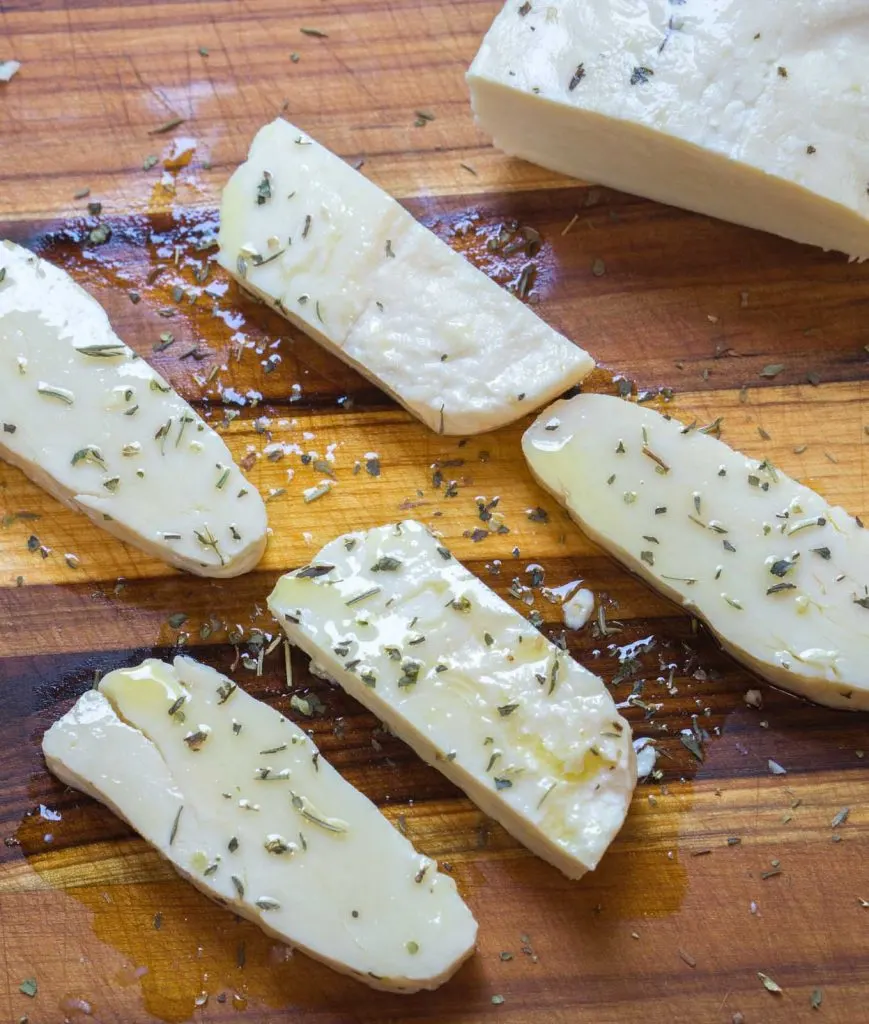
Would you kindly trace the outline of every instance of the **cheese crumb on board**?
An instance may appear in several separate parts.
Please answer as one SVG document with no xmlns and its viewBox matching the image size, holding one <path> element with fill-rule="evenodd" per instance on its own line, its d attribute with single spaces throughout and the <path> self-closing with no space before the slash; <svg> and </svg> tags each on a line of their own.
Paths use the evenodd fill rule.
<svg viewBox="0 0 869 1024">
<path fill-rule="evenodd" d="M 593 593 L 590 589 L 579 587 L 568 599 L 563 602 L 562 609 L 563 620 L 566 627 L 573 630 L 583 629 L 593 614 L 595 603 L 595 598 Z"/>
<path fill-rule="evenodd" d="M 648 408 L 610 396 L 587 394 L 559 402 L 544 412 L 525 434 L 522 447 L 533 474 L 567 509 L 585 533 L 637 574 L 706 623 L 727 651 L 774 684 L 828 706 L 857 710 L 869 708 L 869 542 L 861 522 L 791 478 L 767 460 L 752 460 L 694 426 L 687 427 Z M 558 429 L 546 429 L 553 416 L 558 418 Z"/>
<path fill-rule="evenodd" d="M 553 644 L 465 568 L 424 526 L 412 520 L 339 537 L 325 546 L 310 564 L 279 579 L 268 604 L 292 641 L 318 662 L 347 692 L 371 710 L 427 762 L 435 766 L 527 847 L 574 879 L 596 866 L 624 820 L 637 779 L 630 725 L 619 715 L 602 681 Z"/>
<path fill-rule="evenodd" d="M 5 60 L 0 62 L 0 83 L 8 83 L 17 74 L 21 67 L 21 63 L 14 60 Z"/>
<path fill-rule="evenodd" d="M 477 925 L 450 878 L 439 873 L 436 862 L 418 853 L 364 795 L 341 778 L 303 731 L 271 707 L 249 696 L 227 677 L 186 657 L 177 657 L 172 665 L 155 660 L 110 673 L 45 734 L 43 748 L 49 769 L 64 782 L 106 804 L 170 861 L 179 873 L 220 904 L 257 924 L 268 934 L 376 988 L 406 993 L 438 987 L 473 952 Z"/>
<path fill-rule="evenodd" d="M 557 6 L 508 1 L 490 28 L 467 76 L 477 121 L 503 151 L 560 172 L 860 258 L 869 256 L 868 140 L 858 128 L 869 116 L 869 95 L 862 84 L 869 48 L 864 5 L 858 0 L 793 0 L 785 4 L 754 4 L 739 0 L 569 0 Z"/>
<path fill-rule="evenodd" d="M 246 572 L 258 563 L 266 547 L 267 527 L 264 504 L 256 488 L 247 482 L 224 442 L 160 375 L 116 336 L 102 307 L 63 271 L 14 243 L 3 241 L 0 250 L 0 455 L 70 508 L 84 513 L 98 526 L 171 565 L 202 576 L 230 577 Z"/>
<path fill-rule="evenodd" d="M 450 434 L 474 434 L 510 423 L 582 380 L 593 369 L 593 360 L 420 224 L 390 196 L 289 122 L 279 119 L 262 128 L 253 141 L 247 161 L 237 170 L 223 191 L 219 261 L 246 288 L 391 395 L 436 432 Z"/>
</svg>

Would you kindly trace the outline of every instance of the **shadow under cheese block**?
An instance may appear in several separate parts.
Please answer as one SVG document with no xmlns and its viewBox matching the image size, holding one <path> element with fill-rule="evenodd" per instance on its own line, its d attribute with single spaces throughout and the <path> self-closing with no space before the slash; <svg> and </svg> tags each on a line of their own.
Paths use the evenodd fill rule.
<svg viewBox="0 0 869 1024">
<path fill-rule="evenodd" d="M 0 457 L 20 468 L 27 476 L 67 506 L 88 516 L 96 525 L 166 563 L 202 576 L 234 577 L 255 567 L 265 550 L 267 533 L 266 511 L 261 497 L 235 464 L 225 443 L 156 371 L 116 336 L 101 305 L 61 270 L 12 242 L 0 242 Z"/>
<path fill-rule="evenodd" d="M 172 666 L 156 660 L 110 673 L 45 734 L 43 748 L 49 769 L 64 782 L 106 804 L 164 856 L 178 872 L 214 900 L 258 925 L 268 934 L 373 987 L 400 993 L 437 988 L 473 952 L 477 925 L 450 878 L 438 872 L 436 862 L 418 853 L 364 795 L 341 778 L 303 731 L 271 707 L 249 696 L 226 677 L 186 657 L 177 657 Z"/>
<path fill-rule="evenodd" d="M 869 94 L 863 86 L 869 51 L 865 6 L 857 0 L 791 0 L 787 3 L 653 0 L 567 0 L 557 6 L 509 0 L 487 33 L 468 73 L 473 109 L 480 127 L 507 153 L 569 175 L 860 258 L 869 256 L 869 197 L 867 193 L 868 139 L 858 127 L 869 119 Z"/>
<path fill-rule="evenodd" d="M 595 867 L 624 822 L 636 782 L 636 763 L 629 725 L 619 714 L 604 683 L 552 643 L 464 567 L 424 526 L 412 520 L 342 536 L 323 547 L 312 563 L 279 579 L 268 605 L 291 639 L 337 682 L 521 842 L 572 879 Z"/>
<path fill-rule="evenodd" d="M 869 709 L 869 537 L 860 522 L 768 462 L 751 459 L 694 426 L 687 427 L 648 408 L 610 396 L 585 394 L 554 404 L 541 415 L 523 436 L 523 451 L 535 478 L 565 506 L 585 533 L 635 573 L 706 623 L 727 651 L 773 684 L 834 708 Z"/>
<path fill-rule="evenodd" d="M 582 380 L 594 367 L 590 356 L 548 326 L 528 308 L 417 222 L 401 205 L 341 159 L 280 118 L 262 128 L 253 140 L 248 159 L 233 175 L 222 194 L 219 261 L 246 288 L 393 397 L 436 432 L 451 434 L 473 434 L 494 429 L 529 413 Z"/>
</svg>

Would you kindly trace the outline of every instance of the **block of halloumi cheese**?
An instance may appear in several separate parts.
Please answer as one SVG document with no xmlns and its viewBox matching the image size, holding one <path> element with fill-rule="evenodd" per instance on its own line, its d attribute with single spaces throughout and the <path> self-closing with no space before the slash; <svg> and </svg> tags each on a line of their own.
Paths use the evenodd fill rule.
<svg viewBox="0 0 869 1024">
<path fill-rule="evenodd" d="M 630 727 L 617 711 L 602 681 L 549 641 L 471 573 L 420 523 L 408 521 L 339 537 L 325 546 L 311 564 L 281 577 L 268 602 L 292 641 L 300 646 L 334 679 L 524 844 L 573 879 L 594 868 L 623 823 L 637 779 Z"/>
<path fill-rule="evenodd" d="M 742 0 L 570 0 L 554 5 L 534 0 L 508 0 L 487 34 L 467 76 L 477 121 L 503 151 L 560 172 L 860 258 L 869 257 L 869 138 L 861 127 L 869 118 L 869 94 L 863 84 L 869 52 L 869 21 L 863 0 L 791 0 L 787 3 L 752 3 Z"/>
<path fill-rule="evenodd" d="M 235 172 L 224 191 L 221 209 L 220 262 L 245 287 L 395 398 L 430 427 L 444 434 L 470 434 L 493 429 L 517 419 L 581 380 L 594 366 L 589 355 L 542 322 L 531 310 L 450 249 L 386 193 L 290 123 L 279 119 L 258 131 L 246 162 Z"/>
<path fill-rule="evenodd" d="M 269 934 L 374 987 L 405 992 L 434 988 L 447 979 L 473 950 L 477 925 L 449 877 L 439 873 L 435 861 L 418 853 L 365 796 L 341 778 L 321 756 L 308 735 L 274 709 L 252 698 L 224 675 L 181 656 L 171 665 L 154 660 L 110 673 L 45 734 L 43 748 L 49 768 L 58 778 L 110 807 L 175 866 L 176 870 L 210 897 L 260 926 Z"/>
<path fill-rule="evenodd" d="M 0 456 L 19 468 L 52 495 L 119 538 L 176 567 L 204 576 L 230 577 L 249 571 L 260 559 L 267 543 L 266 509 L 257 489 L 247 482 L 220 436 L 144 361 L 116 336 L 102 307 L 60 269 L 11 242 L 0 242 Z"/>
<path fill-rule="evenodd" d="M 633 571 L 706 622 L 726 650 L 773 683 L 823 704 L 856 710 L 869 708 L 869 539 L 862 523 L 766 461 L 751 460 L 714 437 L 649 409 L 611 396 L 587 394 L 554 404 L 529 428 L 523 439 L 524 454 L 535 477 L 562 502 L 584 531 Z"/>
</svg>

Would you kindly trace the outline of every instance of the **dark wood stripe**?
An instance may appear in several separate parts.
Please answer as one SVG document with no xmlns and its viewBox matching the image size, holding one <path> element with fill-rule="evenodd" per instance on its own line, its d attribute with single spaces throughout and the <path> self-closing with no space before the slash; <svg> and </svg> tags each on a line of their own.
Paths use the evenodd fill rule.
<svg viewBox="0 0 869 1024">
<path fill-rule="evenodd" d="M 168 626 L 169 617 L 180 611 L 189 617 L 181 629 L 197 639 L 202 625 L 215 616 L 230 627 L 240 623 L 247 637 L 252 626 L 273 629 L 273 620 L 265 610 L 266 599 L 282 572 L 295 566 L 289 565 L 275 570 L 256 570 L 233 580 L 202 580 L 186 574 L 163 570 L 159 576 L 75 583 L 73 575 L 63 587 L 34 585 L 0 589 L 0 663 L 8 657 L 77 651 L 119 650 L 124 647 L 143 648 L 160 640 L 170 644 L 179 631 Z M 611 559 L 599 553 L 577 558 L 547 558 L 544 586 L 556 586 L 582 578 L 606 605 L 608 617 L 625 621 L 630 629 L 642 631 L 656 614 L 687 626 L 688 615 L 679 616 L 672 605 L 623 572 Z M 532 556 L 503 559 L 498 576 L 490 570 L 486 542 L 474 546 L 476 557 L 462 559 L 469 569 L 525 615 L 530 606 L 510 599 L 509 590 L 515 577 L 526 586 L 532 577 L 527 568 L 537 560 Z M 538 589 L 533 608 L 543 616 L 548 628 L 561 631 L 561 608 L 542 597 Z M 40 530 L 40 541 L 53 545 L 53 535 L 36 524 L 22 524 L 22 547 L 30 530 Z M 572 641 L 588 646 L 592 638 L 571 633 Z M 214 642 L 225 642 L 226 631 L 214 633 Z M 524 546 L 531 538 L 517 536 L 514 542 Z M 104 542 L 103 534 L 95 533 L 98 542 Z M 612 638 L 622 644 L 622 633 Z"/>
<path fill-rule="evenodd" d="M 862 379 L 865 374 L 869 286 L 864 269 L 839 257 L 602 189 L 575 188 L 493 195 L 477 200 L 452 199 L 410 200 L 405 204 L 419 219 L 503 285 L 515 280 L 529 257 L 523 251 L 504 259 L 486 248 L 502 224 L 513 219 L 540 232 L 545 243 L 534 259 L 538 280 L 530 299 L 544 318 L 588 349 L 612 373 L 628 375 L 640 390 L 667 386 L 677 391 L 751 387 Z M 240 409 L 245 416 L 303 410 L 386 408 L 391 402 L 341 362 L 232 285 L 226 295 L 188 306 L 186 292 L 193 284 L 192 265 L 202 265 L 210 253 L 195 251 L 196 244 L 217 230 L 214 210 L 187 210 L 180 214 L 109 218 L 114 237 L 97 249 L 84 244 L 96 218 L 59 223 L 12 223 L 4 232 L 65 268 L 104 301 L 121 335 L 171 379 L 189 400 L 221 402 L 216 386 L 203 389 L 193 378 L 226 361 L 238 326 L 263 353 L 248 351 L 219 378 L 226 387 L 262 393 L 262 405 Z M 166 330 L 179 340 L 157 355 L 153 347 Z M 274 352 L 282 358 L 274 372 L 265 373 L 261 363 Z M 142 294 L 142 303 L 132 307 L 126 294 L 131 288 Z M 173 302 L 173 286 L 185 288 L 185 300 Z M 209 281 L 225 283 L 226 275 L 215 267 Z M 580 218 L 568 235 L 561 234 L 576 212 Z M 187 353 L 198 345 L 205 358 L 199 362 Z M 760 376 L 767 367 L 783 367 L 772 376 Z M 180 268 L 175 266 L 175 246 L 180 246 Z M 608 388 L 605 376 L 592 386 Z M 169 320 L 158 315 L 159 310 L 172 311 Z"/>
<path fill-rule="evenodd" d="M 613 688 L 613 697 L 623 702 L 634 690 L 648 706 L 664 705 L 650 715 L 635 707 L 627 711 L 637 734 L 657 738 L 664 782 L 693 777 L 705 780 L 769 777 L 768 759 L 783 758 L 785 770 L 795 775 L 865 770 L 865 763 L 857 752 L 865 746 L 865 728 L 860 716 L 821 709 L 759 684 L 722 654 L 705 634 L 693 635 L 686 618 L 633 621 L 620 635 L 604 640 L 589 635 L 571 636 L 570 652 L 608 681 L 618 677 L 620 665 L 616 646 L 653 636 L 653 647 L 638 657 L 634 673 Z M 436 771 L 421 764 L 400 741 L 378 731 L 376 719 L 339 690 L 310 675 L 305 656 L 293 651 L 293 692 L 316 694 L 326 707 L 325 715 L 309 719 L 292 710 L 286 686 L 282 651 L 278 649 L 265 660 L 262 677 L 237 666 L 233 675 L 248 690 L 309 729 L 325 755 L 350 780 L 380 804 L 454 800 L 458 791 Z M 4 750 L 0 757 L 0 820 L 14 821 L 28 805 L 59 799 L 56 785 L 51 799 L 32 794 L 25 801 L 20 780 L 30 777 L 29 790 L 36 784 L 32 772 L 40 766 L 37 745 L 40 734 L 107 670 L 137 663 L 145 656 L 167 658 L 186 651 L 227 673 L 238 658 L 238 649 L 225 643 L 202 646 L 105 651 L 4 658 L 0 661 L 0 718 L 6 725 Z M 701 744 L 706 761 L 699 764 L 677 737 L 681 729 L 693 727 L 710 734 Z M 745 707 L 741 698 L 749 687 L 762 689 L 764 710 Z M 673 667 L 672 695 L 662 682 Z M 761 718 L 770 724 L 764 731 L 756 727 Z"/>
</svg>

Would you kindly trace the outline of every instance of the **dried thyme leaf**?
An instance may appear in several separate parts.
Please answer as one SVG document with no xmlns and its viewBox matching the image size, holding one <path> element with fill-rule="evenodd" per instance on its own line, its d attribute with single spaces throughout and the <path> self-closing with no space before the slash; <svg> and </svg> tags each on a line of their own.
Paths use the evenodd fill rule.
<svg viewBox="0 0 869 1024">
<path fill-rule="evenodd" d="M 185 118 L 179 117 L 175 117 L 168 120 L 157 127 L 149 131 L 148 134 L 153 136 L 167 133 L 185 122 Z"/>
<path fill-rule="evenodd" d="M 785 558 L 775 561 L 770 567 L 770 573 L 775 576 L 781 578 L 787 575 L 793 569 L 796 564 L 797 559 Z"/>
<path fill-rule="evenodd" d="M 680 957 L 688 966 L 692 968 L 696 968 L 697 962 L 695 958 L 685 951 L 680 948 L 678 951 Z"/>
<path fill-rule="evenodd" d="M 787 582 L 781 582 L 783 583 L 776 584 L 768 588 L 766 592 L 766 596 L 774 595 L 786 591 L 797 589 L 795 584 Z"/>
<path fill-rule="evenodd" d="M 568 91 L 573 92 L 584 78 L 586 73 L 583 63 L 579 63 L 576 68 L 572 76 L 568 85 Z M 527 13 L 531 10 L 531 5 L 527 3 L 519 10 L 520 14 Z"/>
<path fill-rule="evenodd" d="M 654 75 L 654 71 L 647 67 L 641 66 L 637 66 L 633 68 L 629 83 L 633 86 L 640 84 L 648 84 L 650 77 Z"/>
<path fill-rule="evenodd" d="M 299 570 L 295 574 L 297 578 L 303 579 L 307 578 L 314 579 L 330 573 L 335 567 L 334 565 L 324 564 L 317 565 L 311 564 Z"/>
<path fill-rule="evenodd" d="M 68 405 L 74 404 L 74 396 L 73 392 L 67 389 L 53 386 L 44 382 L 39 382 L 37 386 L 37 393 L 57 399 Z"/>
<path fill-rule="evenodd" d="M 370 571 L 374 572 L 389 571 L 396 571 L 401 567 L 402 563 L 400 560 L 391 556 L 381 556 L 371 567 Z"/>
<path fill-rule="evenodd" d="M 757 972 L 757 976 L 767 991 L 774 994 L 782 994 L 783 992 L 782 988 L 769 976 L 761 972 Z"/>
<path fill-rule="evenodd" d="M 97 344 L 77 348 L 75 352 L 88 356 L 96 358 L 110 358 L 123 355 L 126 351 L 126 347 L 122 342 L 117 343 Z"/>
<path fill-rule="evenodd" d="M 256 201 L 257 205 L 263 205 L 272 198 L 271 177 L 270 172 L 266 170 L 256 188 Z"/>
<path fill-rule="evenodd" d="M 699 741 L 695 735 L 691 731 L 680 732 L 680 741 L 701 764 L 704 760 L 704 754 Z"/>
<path fill-rule="evenodd" d="M 175 838 L 176 838 L 181 817 L 184 808 L 182 804 L 179 808 L 176 815 L 170 832 L 169 843 L 170 847 L 174 842 Z"/>
<path fill-rule="evenodd" d="M 836 829 L 843 825 L 848 819 L 850 812 L 850 807 L 844 807 L 835 815 L 831 822 L 831 828 Z"/>
</svg>

